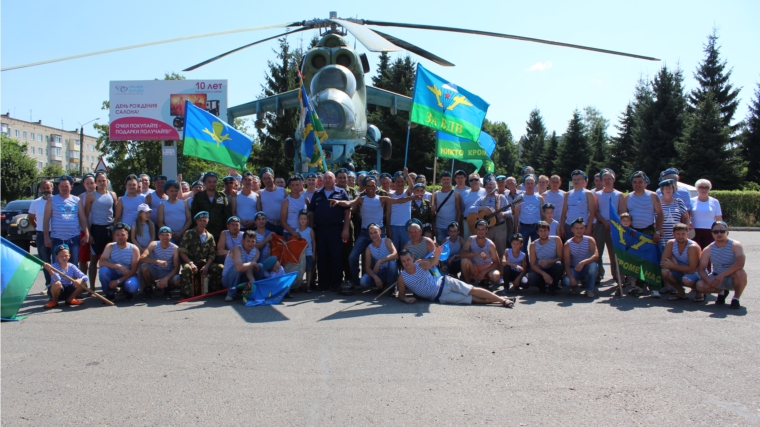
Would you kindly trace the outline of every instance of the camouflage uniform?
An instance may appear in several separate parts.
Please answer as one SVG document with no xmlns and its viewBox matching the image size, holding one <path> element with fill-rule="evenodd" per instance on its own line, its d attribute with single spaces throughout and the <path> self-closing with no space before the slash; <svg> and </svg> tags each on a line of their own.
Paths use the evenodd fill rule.
<svg viewBox="0 0 760 427">
<path fill-rule="evenodd" d="M 202 244 L 197 228 L 192 228 L 185 233 L 180 245 L 179 251 L 186 254 L 191 261 L 195 264 L 199 271 L 203 268 L 208 260 L 214 258 L 216 253 L 216 243 L 213 236 L 206 230 L 206 242 Z M 193 273 L 189 263 L 182 263 L 180 271 L 181 280 L 180 287 L 180 292 L 183 297 L 193 296 Z M 223 265 L 213 263 L 209 268 L 208 272 L 209 280 L 209 292 L 219 289 L 221 285 L 221 280 Z"/>
<path fill-rule="evenodd" d="M 433 217 L 431 209 L 431 203 L 429 200 L 423 199 L 419 207 L 415 201 L 411 202 L 411 217 L 419 220 L 423 225 L 423 233 L 427 231 L 432 231 L 432 225 Z"/>
<path fill-rule="evenodd" d="M 216 192 L 212 203 L 205 191 L 197 194 L 193 197 L 193 201 L 191 207 L 191 215 L 193 219 L 198 212 L 205 211 L 209 213 L 209 221 L 207 227 L 207 231 L 211 233 L 215 239 L 218 239 L 222 231 L 226 229 L 227 220 L 232 216 L 231 206 L 228 197 L 222 192 Z"/>
</svg>

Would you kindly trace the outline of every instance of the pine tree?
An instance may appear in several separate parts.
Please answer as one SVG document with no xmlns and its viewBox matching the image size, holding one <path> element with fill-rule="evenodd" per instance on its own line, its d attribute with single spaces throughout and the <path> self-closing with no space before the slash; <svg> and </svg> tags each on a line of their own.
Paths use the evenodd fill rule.
<svg viewBox="0 0 760 427">
<path fill-rule="evenodd" d="M 388 137 L 392 142 L 392 157 L 388 160 L 381 160 L 381 170 L 392 173 L 403 169 L 405 154 L 409 112 L 400 111 L 395 115 L 391 114 L 390 108 L 380 107 L 370 107 L 367 122 L 378 127 L 384 137 Z M 375 87 L 408 96 L 412 96 L 416 68 L 416 64 L 409 55 L 399 57 L 392 61 L 388 60 L 387 65 L 383 65 L 383 55 L 373 80 Z M 432 183 L 431 175 L 425 167 L 433 167 L 435 148 L 435 132 L 430 128 L 416 125 L 411 128 L 409 140 L 408 166 L 410 171 L 426 174 Z M 355 168 L 368 170 L 375 168 L 377 156 L 376 150 L 364 147 L 358 147 L 353 158 Z"/>
<path fill-rule="evenodd" d="M 566 133 L 562 136 L 562 141 L 559 146 L 558 153 L 555 163 L 555 173 L 559 175 L 564 180 L 569 178 L 572 171 L 578 169 L 585 170 L 588 164 L 590 156 L 589 152 L 589 148 L 585 133 L 585 129 L 580 112 L 575 110 L 573 116 L 569 123 Z"/>
<path fill-rule="evenodd" d="M 539 108 L 532 110 L 526 123 L 526 135 L 521 140 L 521 152 L 520 159 L 523 166 L 531 166 L 538 171 L 541 160 L 541 155 L 544 149 L 544 142 L 547 133 Z"/>
<path fill-rule="evenodd" d="M 614 171 L 619 176 L 624 176 L 625 172 L 630 168 L 629 163 L 633 155 L 635 149 L 633 135 L 633 129 L 635 124 L 634 115 L 634 107 L 632 103 L 628 103 L 626 110 L 619 118 L 619 124 L 614 126 L 618 131 L 618 135 L 610 138 L 611 143 L 610 145 L 608 167 Z M 620 184 L 618 187 L 630 189 L 630 184 L 624 179 L 616 181 Z"/>
<path fill-rule="evenodd" d="M 643 170 L 651 176 L 657 176 L 662 171 L 675 164 L 678 158 L 678 154 L 674 143 L 682 137 L 685 119 L 686 100 L 683 91 L 683 77 L 680 69 L 671 72 L 667 66 L 663 66 L 650 84 L 650 88 L 637 87 L 635 112 L 636 124 L 634 135 L 636 149 L 635 160 L 630 166 L 634 170 Z"/>
<path fill-rule="evenodd" d="M 588 134 L 588 140 L 591 152 L 591 159 L 587 168 L 587 173 L 589 177 L 593 177 L 597 173 L 608 165 L 607 142 L 607 137 L 605 128 L 603 128 L 601 123 L 597 122 Z"/>
<path fill-rule="evenodd" d="M 747 163 L 747 173 L 746 180 L 760 184 L 760 83 L 755 92 L 755 98 L 750 105 L 749 109 L 749 113 L 746 120 L 746 127 L 742 135 L 741 142 L 741 152 L 743 160 Z"/>
<path fill-rule="evenodd" d="M 697 110 L 689 117 L 683 137 L 677 142 L 681 163 L 680 176 L 683 182 L 694 182 L 702 177 L 710 180 L 714 188 L 723 190 L 740 188 L 743 163 L 737 157 L 736 149 L 731 147 L 729 131 L 723 124 L 720 107 L 712 93 L 708 92 L 698 106 Z"/>
<path fill-rule="evenodd" d="M 731 122 L 740 102 L 738 98 L 741 88 L 734 88 L 729 81 L 733 69 L 726 69 L 726 60 L 721 61 L 720 56 L 717 32 L 714 28 L 712 34 L 708 36 L 708 40 L 704 48 L 705 57 L 693 75 L 700 85 L 689 94 L 690 112 L 694 112 L 705 98 L 708 92 L 712 92 L 719 107 L 723 125 L 729 128 L 729 134 L 734 137 L 741 126 L 741 122 L 731 126 Z"/>
<path fill-rule="evenodd" d="M 559 139 L 557 136 L 555 131 L 553 131 L 551 136 L 546 140 L 546 147 L 543 152 L 542 155 L 540 167 L 541 173 L 550 176 L 555 173 L 556 169 L 555 164 L 558 155 Z"/>
<path fill-rule="evenodd" d="M 590 147 L 591 155 L 591 159 L 587 168 L 587 172 L 590 177 L 606 166 L 608 161 L 608 154 L 607 139 L 608 141 L 607 129 L 609 125 L 609 121 L 603 117 L 600 111 L 593 107 L 589 106 L 584 108 L 583 119 L 584 125 L 587 132 L 586 137 Z"/>
<path fill-rule="evenodd" d="M 260 145 L 253 150 L 258 156 L 254 161 L 269 166 L 274 170 L 276 176 L 287 176 L 293 169 L 293 161 L 287 159 L 283 156 L 285 138 L 293 137 L 298 125 L 299 113 L 298 109 L 286 109 L 283 115 L 279 116 L 268 114 L 264 117 L 265 129 L 258 129 L 258 140 Z M 268 61 L 269 70 L 266 75 L 265 83 L 262 87 L 262 97 L 273 96 L 299 87 L 298 70 L 304 52 L 300 49 L 292 50 L 286 37 L 278 39 L 280 49 L 276 52 L 278 61 Z"/>
</svg>

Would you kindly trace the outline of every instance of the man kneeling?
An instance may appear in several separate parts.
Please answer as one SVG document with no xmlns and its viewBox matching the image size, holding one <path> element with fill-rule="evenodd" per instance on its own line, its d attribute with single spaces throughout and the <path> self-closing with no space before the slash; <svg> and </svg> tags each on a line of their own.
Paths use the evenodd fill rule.
<svg viewBox="0 0 760 427">
<path fill-rule="evenodd" d="M 232 301 L 237 293 L 237 285 L 241 283 L 248 283 L 256 281 L 257 275 L 261 278 L 261 270 L 264 268 L 257 264 L 260 253 L 256 248 L 257 238 L 255 231 L 248 229 L 243 234 L 242 244 L 234 247 L 230 250 L 225 259 L 222 277 L 222 284 L 228 291 L 225 301 Z"/>
<path fill-rule="evenodd" d="M 411 252 L 405 249 L 400 252 L 400 260 L 403 268 L 398 279 L 398 300 L 411 304 L 417 302 L 415 298 L 406 296 L 407 286 L 416 296 L 436 302 L 452 304 L 491 303 L 498 303 L 508 308 L 512 308 L 514 304 L 514 298 L 501 297 L 487 290 L 474 287 L 457 279 L 445 276 L 435 277 L 428 270 L 436 266 L 443 248 L 440 246 L 435 249 L 433 258 L 428 258 L 415 261 Z"/>
<path fill-rule="evenodd" d="M 179 253 L 178 246 L 171 243 L 172 231 L 169 226 L 164 226 L 159 229 L 158 236 L 160 240 L 150 242 L 141 255 L 140 261 L 141 265 L 140 269 L 144 282 L 144 292 L 147 299 L 153 296 L 153 284 L 159 289 L 163 289 L 163 296 L 170 296 L 171 288 L 178 288 L 180 284 L 181 278 L 179 274 Z"/>
<path fill-rule="evenodd" d="M 741 242 L 728 238 L 729 234 L 727 224 L 722 221 L 717 221 L 712 224 L 711 230 L 714 240 L 702 253 L 698 271 L 701 279 L 697 282 L 697 291 L 701 293 L 719 293 L 715 305 L 724 305 L 730 290 L 735 292 L 729 308 L 736 309 L 741 308 L 740 297 L 747 284 L 747 275 L 744 269 L 745 256 Z M 712 263 L 712 273 L 708 275 L 706 268 Z"/>
<path fill-rule="evenodd" d="M 52 265 L 45 263 L 44 266 L 50 275 L 51 279 L 47 292 L 51 299 L 44 307 L 47 309 L 55 308 L 60 300 L 65 300 L 66 305 L 80 305 L 83 303 L 75 297 L 85 290 L 88 279 L 75 265 L 68 262 L 70 258 L 70 251 L 68 245 L 64 244 L 60 244 L 54 248 L 54 254 L 57 261 Z M 59 270 L 74 280 L 73 282 L 66 278 L 61 276 L 51 268 Z"/>
</svg>

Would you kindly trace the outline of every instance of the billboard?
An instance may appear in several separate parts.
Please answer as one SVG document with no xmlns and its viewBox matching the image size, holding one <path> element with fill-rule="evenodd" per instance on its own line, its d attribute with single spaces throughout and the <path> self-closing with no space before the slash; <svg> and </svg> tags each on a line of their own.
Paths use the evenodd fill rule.
<svg viewBox="0 0 760 427">
<path fill-rule="evenodd" d="M 114 141 L 138 140 L 180 140 L 183 134 L 185 101 L 188 101 L 225 121 L 227 120 L 227 80 L 148 80 L 146 81 L 111 81 L 109 93 L 110 109 L 110 123 L 109 138 Z"/>
</svg>

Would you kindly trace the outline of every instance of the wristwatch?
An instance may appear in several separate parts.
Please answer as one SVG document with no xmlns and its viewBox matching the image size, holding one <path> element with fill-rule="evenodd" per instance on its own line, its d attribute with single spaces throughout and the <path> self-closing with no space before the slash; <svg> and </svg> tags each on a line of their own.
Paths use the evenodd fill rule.
<svg viewBox="0 0 760 427">
<path fill-rule="evenodd" d="M 661 232 L 659 231 L 655 231 L 655 234 L 659 236 L 660 234 L 661 236 Z"/>
</svg>

